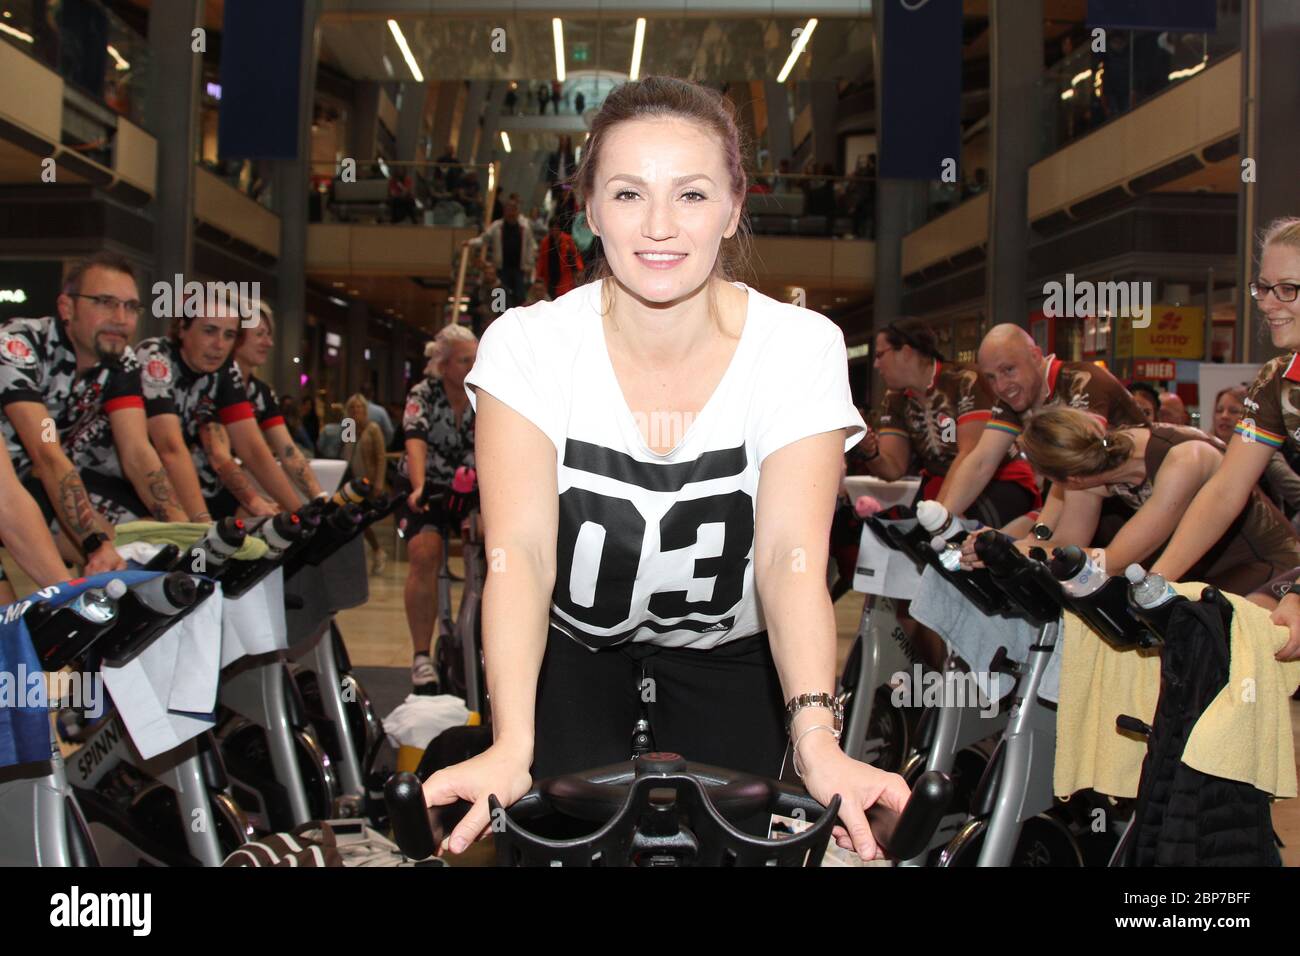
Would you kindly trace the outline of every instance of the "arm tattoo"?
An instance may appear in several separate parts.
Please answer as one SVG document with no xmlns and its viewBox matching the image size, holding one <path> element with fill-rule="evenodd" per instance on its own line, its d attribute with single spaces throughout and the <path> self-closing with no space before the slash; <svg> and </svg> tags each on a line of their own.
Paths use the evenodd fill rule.
<svg viewBox="0 0 1300 956">
<path fill-rule="evenodd" d="M 58 498 L 61 514 L 59 516 L 78 541 L 95 531 L 100 530 L 101 522 L 91 503 L 88 493 L 77 472 L 70 468 L 60 481 Z"/>
<path fill-rule="evenodd" d="M 227 431 L 219 422 L 210 422 L 200 427 L 200 435 L 203 446 L 209 460 L 222 483 L 241 504 L 247 506 L 259 497 L 238 462 L 234 460 Z"/>
<path fill-rule="evenodd" d="M 300 454 L 294 442 L 287 442 L 279 451 L 279 457 L 282 468 L 289 476 L 295 485 L 309 498 L 318 496 L 321 490 L 310 467 L 308 460 Z"/>
<path fill-rule="evenodd" d="M 152 512 L 158 521 L 170 521 L 172 514 L 179 512 L 183 517 L 185 513 L 179 502 L 165 469 L 160 468 L 152 472 L 148 473 L 145 477 Z"/>
<path fill-rule="evenodd" d="M 214 467 L 222 483 L 241 504 L 248 506 L 259 497 L 249 480 L 238 463 L 232 459 Z"/>
</svg>

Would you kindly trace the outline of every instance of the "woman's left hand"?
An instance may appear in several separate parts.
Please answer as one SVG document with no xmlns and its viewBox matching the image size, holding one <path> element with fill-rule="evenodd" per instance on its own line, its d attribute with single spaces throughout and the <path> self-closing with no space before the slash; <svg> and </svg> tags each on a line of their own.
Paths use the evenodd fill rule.
<svg viewBox="0 0 1300 956">
<path fill-rule="evenodd" d="M 886 772 L 851 758 L 844 753 L 830 734 L 818 733 L 806 737 L 800 745 L 800 762 L 804 769 L 803 780 L 808 792 L 823 805 L 828 805 L 837 793 L 842 797 L 839 816 L 842 825 L 834 827 L 833 838 L 842 849 L 853 850 L 865 861 L 883 858 L 883 854 L 868 824 L 865 811 L 878 802 L 901 813 L 912 793 L 901 776 Z M 810 746 L 815 738 L 819 738 L 815 746 Z"/>
</svg>

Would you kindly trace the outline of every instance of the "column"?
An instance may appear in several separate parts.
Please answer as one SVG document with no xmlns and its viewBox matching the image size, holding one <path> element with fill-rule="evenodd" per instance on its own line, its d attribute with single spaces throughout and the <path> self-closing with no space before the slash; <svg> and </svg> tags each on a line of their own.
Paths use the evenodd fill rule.
<svg viewBox="0 0 1300 956">
<path fill-rule="evenodd" d="M 771 79 L 764 79 L 763 85 L 766 108 L 767 142 L 772 169 L 776 171 L 781 160 L 790 160 L 792 151 L 788 93 L 786 85 Z"/>
<path fill-rule="evenodd" d="M 295 160 L 275 160 L 274 198 L 281 219 L 276 347 L 274 352 L 275 386 L 283 392 L 296 395 L 298 391 L 298 368 L 293 360 L 301 354 L 306 306 L 306 262 L 311 143 L 311 128 L 316 80 L 318 42 L 317 27 L 323 0 L 305 0 L 303 24 L 298 41 L 301 45 L 298 122 L 298 155 Z"/>
<path fill-rule="evenodd" d="M 368 340 L 369 306 L 364 300 L 352 300 L 349 304 L 344 344 L 345 372 L 343 379 L 346 384 L 345 396 L 359 391 L 365 376 L 365 360 L 364 353 Z"/>
<path fill-rule="evenodd" d="M 153 200 L 155 278 L 170 282 L 177 273 L 190 280 L 193 260 L 193 218 L 199 86 L 203 54 L 194 52 L 192 31 L 203 24 L 203 0 L 178 0 L 157 6 L 149 14 L 149 41 L 152 76 L 169 80 L 151 83 L 148 104 L 148 124 L 157 141 L 157 192 Z M 156 318 L 147 309 L 139 324 L 139 338 L 166 333 L 168 320 Z"/>
<path fill-rule="evenodd" d="M 398 116 L 398 128 L 396 132 L 397 161 L 407 162 L 417 159 L 417 151 L 426 100 L 426 88 L 424 84 L 409 82 L 401 85 L 401 103 Z"/>
<path fill-rule="evenodd" d="M 1300 33 L 1300 4 L 1246 0 L 1242 5 L 1243 95 L 1240 161 L 1254 160 L 1254 182 L 1244 181 L 1239 196 L 1237 259 L 1238 320 L 1236 341 L 1237 361 L 1261 363 L 1277 353 L 1270 344 L 1254 335 L 1257 311 L 1249 295 L 1249 282 L 1255 278 L 1257 247 L 1256 237 L 1274 218 L 1300 216 L 1300 180 L 1296 168 L 1296 158 L 1300 153 L 1300 133 L 1294 121 L 1300 108 L 1300 57 L 1296 56 L 1296 38 Z"/>
<path fill-rule="evenodd" d="M 993 323 L 1012 322 L 1028 328 L 1027 298 L 1029 232 L 1027 202 L 1027 171 L 1034 159 L 1036 111 L 1026 105 L 1037 103 L 1037 85 L 1042 75 L 1042 0 L 990 0 L 990 75 L 991 79 L 989 224 L 986 266 L 986 312 Z"/>
<path fill-rule="evenodd" d="M 366 160 L 373 160 L 376 155 L 376 136 L 381 88 L 379 83 L 374 81 L 361 81 L 356 84 L 349 127 L 349 157 L 358 160 L 358 164 Z"/>
<path fill-rule="evenodd" d="M 488 94 L 489 82 L 484 80 L 474 80 L 469 83 L 467 96 L 459 134 L 457 154 L 462 163 L 469 164 L 475 162 L 476 137 L 479 129 L 480 117 Z M 486 178 L 480 174 L 480 187 L 486 193 Z"/>
</svg>

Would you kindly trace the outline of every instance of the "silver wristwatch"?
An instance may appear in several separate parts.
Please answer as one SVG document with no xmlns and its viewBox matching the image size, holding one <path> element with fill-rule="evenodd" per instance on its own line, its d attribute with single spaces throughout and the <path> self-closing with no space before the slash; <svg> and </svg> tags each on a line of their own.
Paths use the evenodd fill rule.
<svg viewBox="0 0 1300 956">
<path fill-rule="evenodd" d="M 788 734 L 796 715 L 803 709 L 810 707 L 824 707 L 831 711 L 834 724 L 834 730 L 837 734 L 842 730 L 843 720 L 843 701 L 837 697 L 823 692 L 821 693 L 804 693 L 793 698 L 786 704 L 786 726 Z"/>
</svg>

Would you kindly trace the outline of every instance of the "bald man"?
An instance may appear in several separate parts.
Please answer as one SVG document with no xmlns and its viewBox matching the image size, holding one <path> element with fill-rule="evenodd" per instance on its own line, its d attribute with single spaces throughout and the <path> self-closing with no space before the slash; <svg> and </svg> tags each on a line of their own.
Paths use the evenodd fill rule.
<svg viewBox="0 0 1300 956">
<path fill-rule="evenodd" d="M 1025 419 L 1048 405 L 1064 404 L 1090 412 L 1106 426 L 1148 425 L 1143 413 L 1123 384 L 1102 367 L 1088 362 L 1066 362 L 1053 355 L 1045 356 L 1026 330 L 1012 324 L 1000 324 L 988 331 L 976 356 L 980 372 L 998 400 L 974 450 L 963 460 L 949 480 L 939 500 L 951 513 L 963 514 L 990 481 L 1023 429 Z M 1056 488 L 1040 516 L 1040 523 L 1051 527 L 1063 501 Z"/>
<path fill-rule="evenodd" d="M 1173 392 L 1166 391 L 1161 393 L 1159 410 L 1156 416 L 1159 422 L 1173 425 L 1186 426 L 1191 424 L 1190 418 L 1185 405 L 1180 396 Z"/>
</svg>

